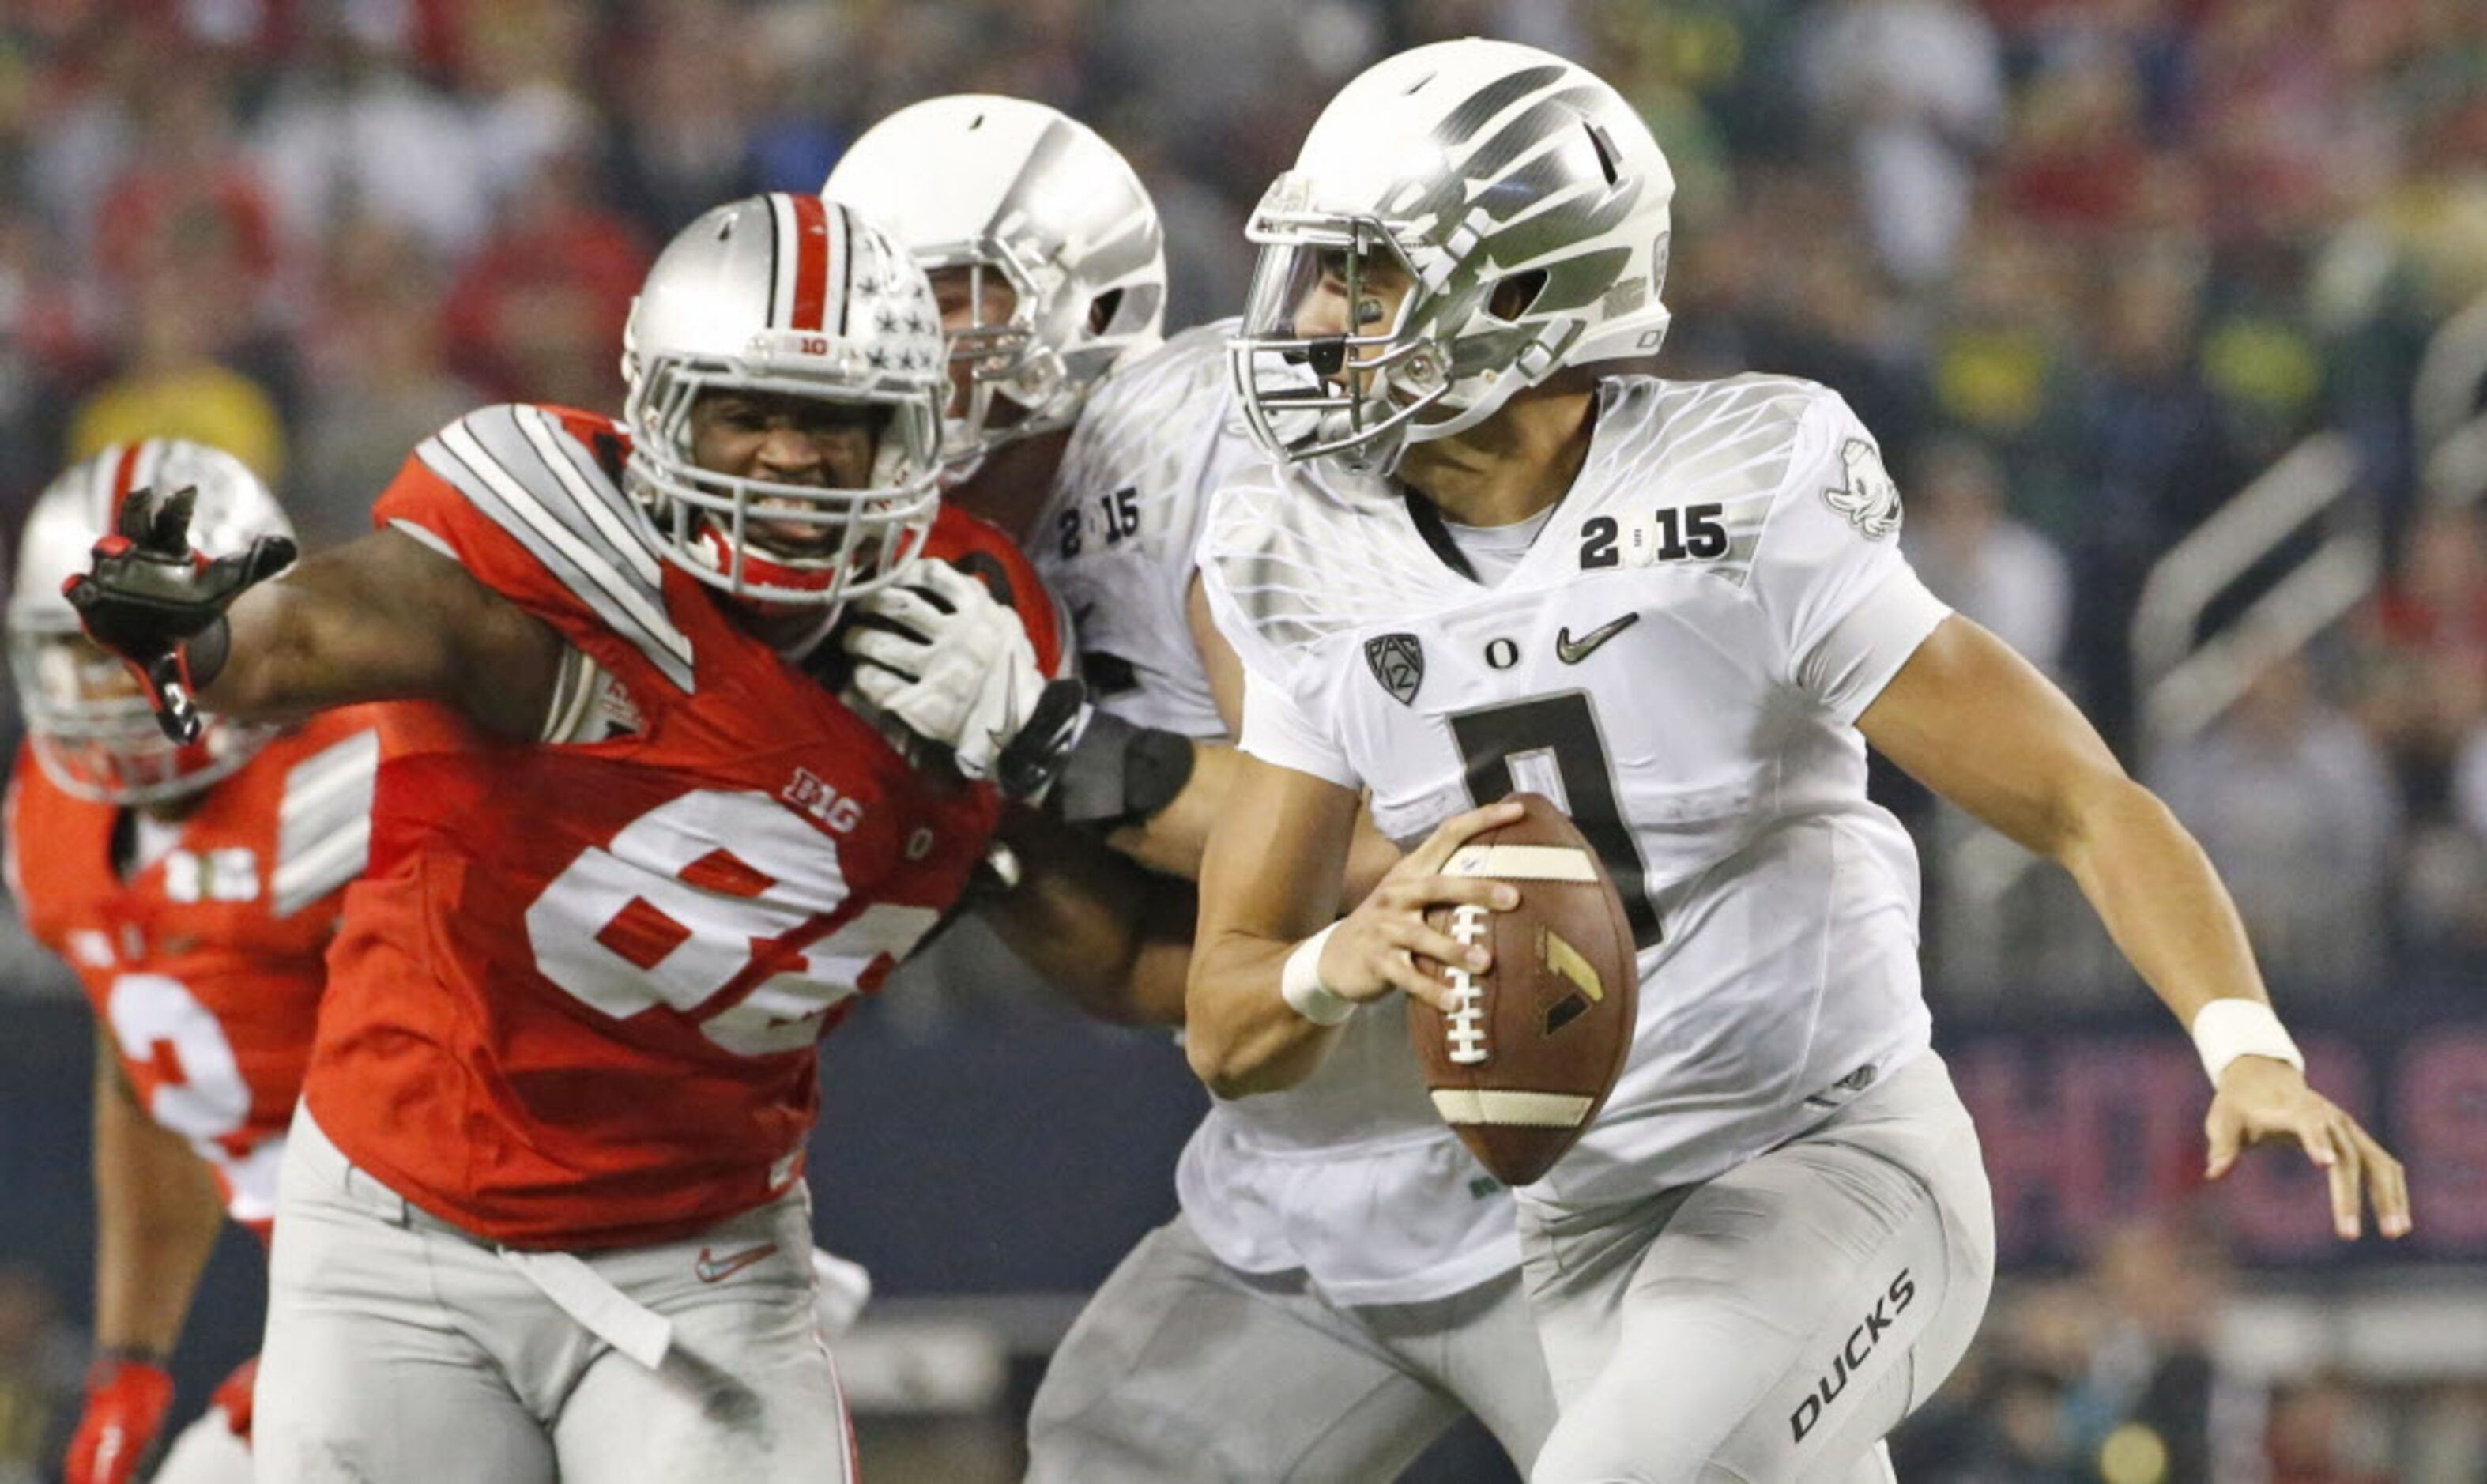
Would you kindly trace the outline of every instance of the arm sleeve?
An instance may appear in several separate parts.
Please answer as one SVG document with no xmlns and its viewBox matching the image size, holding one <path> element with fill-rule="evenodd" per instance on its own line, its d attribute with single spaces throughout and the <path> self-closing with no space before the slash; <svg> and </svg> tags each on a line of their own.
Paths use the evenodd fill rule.
<svg viewBox="0 0 2487 1484">
<path fill-rule="evenodd" d="M 1247 667 L 1244 680 L 1244 714 L 1239 745 L 1242 750 L 1266 762 L 1312 775 L 1346 788 L 1358 789 L 1362 783 L 1340 746 L 1325 734 L 1282 687 Z"/>
<path fill-rule="evenodd" d="M 1799 431 L 1799 449 L 1763 529 L 1753 566 L 1754 593 L 1778 642 L 1783 681 L 1848 723 L 1862 714 L 1949 610 L 1923 586 L 1898 548 L 1901 500 L 1873 439 L 1841 400 L 1825 392 L 1808 411 Z"/>
</svg>

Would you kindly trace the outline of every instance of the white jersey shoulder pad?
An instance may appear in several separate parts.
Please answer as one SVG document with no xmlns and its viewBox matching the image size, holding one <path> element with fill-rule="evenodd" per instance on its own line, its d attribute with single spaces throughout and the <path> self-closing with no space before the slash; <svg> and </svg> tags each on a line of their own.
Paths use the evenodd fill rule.
<svg viewBox="0 0 2487 1484">
<path fill-rule="evenodd" d="M 1787 491 L 1803 481 L 1825 439 L 1818 429 L 1828 420 L 1855 421 L 1835 393 L 1816 383 L 1790 377 L 1745 375 L 1713 381 L 1670 381 L 1642 377 L 1616 378 L 1602 383 L 1598 438 L 1560 514 L 1577 527 L 1611 546 L 1621 566 L 1638 567 L 1682 557 L 1687 542 L 1698 552 L 1703 573 L 1742 587 L 1748 581 L 1763 527 Z"/>
<path fill-rule="evenodd" d="M 1225 452 L 1220 444 L 1246 436 L 1235 417 L 1224 349 L 1233 322 L 1219 322 L 1184 331 L 1145 355 L 1124 361 L 1091 397 L 1069 441 L 1037 530 L 1039 550 L 1052 559 L 1068 561 L 1070 552 L 1106 550 L 1114 533 L 1097 531 L 1098 498 L 1127 489 L 1155 508 L 1136 514 L 1142 531 L 1175 543 L 1157 557 L 1188 565 L 1205 497 Z M 1076 533 L 1065 521 L 1085 522 Z"/>
</svg>

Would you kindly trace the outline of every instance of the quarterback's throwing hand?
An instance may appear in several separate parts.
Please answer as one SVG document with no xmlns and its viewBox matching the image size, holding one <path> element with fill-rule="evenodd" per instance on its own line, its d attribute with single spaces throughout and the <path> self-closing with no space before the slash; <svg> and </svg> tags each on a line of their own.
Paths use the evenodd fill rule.
<svg viewBox="0 0 2487 1484">
<path fill-rule="evenodd" d="M 163 731 L 178 743 L 196 741 L 201 725 L 192 699 L 191 643 L 214 631 L 220 662 L 224 612 L 243 591 L 290 567 L 295 556 L 294 542 L 281 535 L 262 535 L 244 551 L 212 559 L 190 545 L 188 528 L 197 494 L 188 487 L 165 496 L 151 488 L 134 490 L 125 499 L 116 531 L 95 544 L 90 571 L 70 576 L 62 586 L 88 634 L 126 661 L 146 689 Z"/>
<path fill-rule="evenodd" d="M 2294 1139 L 2328 1176 L 2335 1231 L 2345 1241 L 2360 1236 L 2361 1206 L 2372 1204 L 2379 1230 L 2389 1239 L 2405 1236 L 2413 1224 L 2408 1186 L 2404 1166 L 2352 1118 L 2307 1085 L 2303 1073 L 2285 1061 L 2249 1055 L 2238 1057 L 2223 1071 L 2205 1125 L 2209 1145 L 2208 1178 L 2219 1179 L 2233 1167 L 2244 1147 L 2268 1140 Z"/>
<path fill-rule="evenodd" d="M 1521 803 L 1506 799 L 1454 816 L 1389 870 L 1361 903 L 1328 934 L 1317 964 L 1320 983 L 1342 999 L 1369 1003 L 1395 989 L 1446 1011 L 1447 984 L 1415 963 L 1419 955 L 1438 964 L 1461 964 L 1474 971 L 1490 966 L 1486 948 L 1465 944 L 1425 921 L 1429 908 L 1475 905 L 1507 911 L 1520 904 L 1517 887 L 1487 878 L 1439 875 L 1452 854 L 1477 833 L 1517 822 L 1524 812 Z"/>
</svg>

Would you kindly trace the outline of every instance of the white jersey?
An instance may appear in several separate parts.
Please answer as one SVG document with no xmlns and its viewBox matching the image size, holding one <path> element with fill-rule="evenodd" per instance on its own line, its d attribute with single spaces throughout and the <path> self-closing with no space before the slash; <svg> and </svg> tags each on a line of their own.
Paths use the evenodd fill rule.
<svg viewBox="0 0 2487 1484">
<path fill-rule="evenodd" d="M 1694 384 L 1634 377 L 1602 383 L 1595 435 L 1580 475 L 1526 554 L 1493 586 L 1473 580 L 1432 508 L 1371 481 L 1264 471 L 1220 493 L 1201 559 L 1214 614 L 1246 667 L 1245 751 L 1370 793 L 1379 827 L 1411 843 L 1453 813 L 1522 788 L 1555 798 L 1599 850 L 1623 896 L 1641 949 L 1639 1016 L 1631 1058 L 1597 1126 L 1525 1198 L 1535 1205 L 1590 1205 L 1709 1178 L 1787 1139 L 1929 1045 L 1916 960 L 1917 865 L 1908 834 L 1865 795 L 1866 752 L 1854 722 L 1947 611 L 1917 580 L 1898 550 L 1899 500 L 1871 437 L 1838 397 L 1809 382 L 1758 376 Z"/>
<path fill-rule="evenodd" d="M 1092 394 L 1067 445 L 1047 504 L 1031 528 L 1028 550 L 1043 579 L 1073 615 L 1082 676 L 1098 705 L 1133 722 L 1201 738 L 1221 738 L 1226 730 L 1189 628 L 1188 603 L 1196 547 L 1210 492 L 1260 456 L 1235 416 L 1224 344 L 1238 322 L 1230 319 L 1187 330 L 1143 356 L 1125 362 Z"/>
<path fill-rule="evenodd" d="M 1177 1174 L 1180 1201 L 1194 1230 L 1221 1262 L 1248 1274 L 1304 1270 L 1334 1303 L 1408 1303 L 1453 1295 L 1519 1266 L 1511 1201 L 1431 1109 L 1408 1044 L 1403 1012 L 1396 1005 L 1360 1017 L 1314 1078 L 1285 1092 L 1216 1104 L 1184 1151 Z M 1225 348 L 1235 321 L 1197 326 L 1112 375 L 1084 409 L 1034 540 L 1040 573 L 1075 614 L 1084 672 L 1103 706 L 1137 722 L 1206 738 L 1225 734 L 1186 617 L 1194 552 L 1214 493 L 1266 462 L 1236 417 Z"/>
</svg>

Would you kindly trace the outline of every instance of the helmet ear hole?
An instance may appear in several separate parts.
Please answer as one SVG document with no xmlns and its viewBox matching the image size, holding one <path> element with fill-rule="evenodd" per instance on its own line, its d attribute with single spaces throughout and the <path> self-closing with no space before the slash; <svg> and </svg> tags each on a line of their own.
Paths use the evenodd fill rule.
<svg viewBox="0 0 2487 1484">
<path fill-rule="evenodd" d="M 1521 273 L 1509 275 L 1497 281 L 1490 294 L 1486 312 L 1498 320 L 1511 323 L 1525 316 L 1543 293 L 1549 281 L 1549 274 L 1543 269 L 1533 269 Z"/>
<path fill-rule="evenodd" d="M 1618 167 L 1619 152 L 1603 127 L 1596 121 L 1583 119 L 1583 126 L 1589 137 L 1607 184 L 1611 188 L 1619 182 L 1620 174 Z"/>
<path fill-rule="evenodd" d="M 1125 291 L 1118 287 L 1096 295 L 1090 302 L 1087 317 L 1088 327 L 1092 333 L 1104 333 L 1112 322 L 1121 306 Z"/>
</svg>

